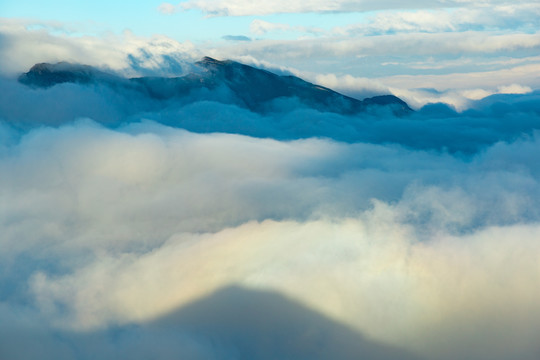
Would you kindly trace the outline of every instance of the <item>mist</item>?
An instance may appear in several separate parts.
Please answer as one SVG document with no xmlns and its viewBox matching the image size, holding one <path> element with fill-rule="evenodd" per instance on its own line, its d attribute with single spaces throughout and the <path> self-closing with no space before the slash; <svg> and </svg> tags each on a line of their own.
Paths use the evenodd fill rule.
<svg viewBox="0 0 540 360">
<path fill-rule="evenodd" d="M 2 80 L 5 97 L 1 98 L 0 200 L 0 355 L 5 358 L 86 359 L 90 354 L 105 358 L 147 358 L 226 359 L 286 357 L 356 358 L 360 352 L 370 359 L 418 358 L 429 359 L 537 359 L 537 335 L 540 330 L 538 253 L 540 244 L 540 165 L 536 155 L 540 150 L 538 93 L 489 97 L 459 113 L 442 104 L 427 106 L 404 118 L 380 111 L 353 116 L 316 112 L 288 98 L 270 105 L 272 110 L 262 115 L 225 102 L 220 98 L 183 104 L 150 102 L 103 87 L 63 84 L 44 90 L 27 88 L 11 80 Z M 307 322 L 324 333 L 307 336 L 303 327 Z"/>
<path fill-rule="evenodd" d="M 459 112 L 447 104 L 439 103 L 429 104 L 406 116 L 398 116 L 382 106 L 369 108 L 361 114 L 349 115 L 317 111 L 295 98 L 279 98 L 264 104 L 259 112 L 248 109 L 225 87 L 192 91 L 184 97 L 174 97 L 169 99 L 151 98 L 131 88 L 99 82 L 88 84 L 65 83 L 44 89 L 27 87 L 13 79 L 3 78 L 0 82 L 0 89 L 5 95 L 0 100 L 0 111 L 2 118 L 14 127 L 27 131 L 37 126 L 58 126 L 71 123 L 74 119 L 89 118 L 114 130 L 124 124 L 147 120 L 197 133 L 219 132 L 280 140 L 291 140 L 313 138 L 324 138 L 349 143 L 397 144 L 414 149 L 444 151 L 469 155 L 477 153 L 487 147 L 501 141 L 511 142 L 525 136 L 530 136 L 538 126 L 540 112 L 537 105 L 540 96 L 536 90 L 526 94 L 502 94 L 494 95 L 472 102 L 467 109 Z"/>
</svg>

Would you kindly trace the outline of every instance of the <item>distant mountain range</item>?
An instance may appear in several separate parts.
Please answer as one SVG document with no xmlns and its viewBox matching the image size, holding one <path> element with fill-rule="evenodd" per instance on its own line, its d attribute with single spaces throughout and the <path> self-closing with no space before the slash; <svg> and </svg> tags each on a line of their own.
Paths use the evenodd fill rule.
<svg viewBox="0 0 540 360">
<path fill-rule="evenodd" d="M 62 62 L 54 64 L 42 63 L 34 65 L 30 70 L 19 77 L 19 82 L 32 87 L 47 88 L 63 83 L 74 83 L 86 85 L 97 84 L 105 85 L 123 94 L 134 92 L 150 99 L 164 102 L 177 101 L 184 103 L 207 100 L 233 104 L 260 113 L 269 112 L 276 100 L 294 98 L 304 106 L 321 111 L 349 115 L 362 113 L 374 108 L 384 107 L 399 116 L 413 112 L 404 101 L 393 95 L 383 95 L 360 100 L 349 97 L 324 87 L 310 83 L 292 75 L 284 76 L 229 60 L 222 61 L 206 57 L 195 63 L 194 72 L 178 77 L 145 77 L 125 78 L 99 70 L 91 66 Z"/>
</svg>

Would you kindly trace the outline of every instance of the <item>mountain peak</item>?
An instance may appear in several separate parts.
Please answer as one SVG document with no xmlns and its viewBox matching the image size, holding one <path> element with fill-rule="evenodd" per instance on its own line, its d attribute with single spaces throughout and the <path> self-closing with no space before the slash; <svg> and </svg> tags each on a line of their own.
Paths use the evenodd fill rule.
<svg viewBox="0 0 540 360">
<path fill-rule="evenodd" d="M 74 83 L 87 84 L 92 82 L 101 75 L 106 75 L 104 73 L 91 66 L 87 65 L 75 64 L 67 62 L 59 62 L 55 64 L 47 63 L 40 63 L 36 64 L 26 73 L 21 74 L 18 79 L 21 83 L 31 86 L 46 88 L 62 83 Z"/>
<path fill-rule="evenodd" d="M 206 65 L 222 65 L 223 63 L 224 62 L 210 57 L 208 56 L 206 56 L 201 59 L 201 60 L 197 62 L 197 64 Z"/>
<path fill-rule="evenodd" d="M 206 100 L 202 97 L 205 93 L 209 100 L 233 104 L 260 113 L 273 109 L 273 102 L 279 99 L 294 99 L 304 106 L 323 112 L 332 112 L 342 114 L 359 114 L 373 107 L 389 108 L 395 115 L 403 115 L 412 111 L 404 101 L 392 95 L 379 96 L 363 100 L 354 99 L 319 85 L 313 84 L 291 75 L 281 76 L 271 72 L 229 60 L 222 61 L 206 56 L 194 64 L 203 69 L 202 73 L 193 73 L 180 77 L 173 78 L 157 77 L 147 77 L 124 79 L 98 70 L 90 66 L 63 62 L 52 64 L 42 63 L 34 65 L 30 70 L 19 77 L 20 82 L 29 86 L 47 88 L 61 83 L 102 84 L 118 89 L 117 85 L 121 83 L 123 88 L 129 87 L 156 100 L 173 100 L 189 101 L 188 95 L 197 92 L 197 96 L 192 101 Z M 217 96 L 225 90 L 227 95 L 223 97 Z M 213 93 L 217 88 L 222 90 Z"/>
</svg>

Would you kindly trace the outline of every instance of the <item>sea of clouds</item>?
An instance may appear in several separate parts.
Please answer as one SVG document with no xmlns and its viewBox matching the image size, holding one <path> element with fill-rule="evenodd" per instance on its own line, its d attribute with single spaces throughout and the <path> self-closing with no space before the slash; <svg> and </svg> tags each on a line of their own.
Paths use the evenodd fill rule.
<svg viewBox="0 0 540 360">
<path fill-rule="evenodd" d="M 189 104 L 152 102 L 99 85 L 62 84 L 46 89 L 27 88 L 9 77 L 0 80 L 0 317 L 0 359 L 147 359 L 302 359 L 491 359 L 539 359 L 540 289 L 540 94 L 496 95 L 475 102 L 462 113 L 441 104 L 429 105 L 408 116 L 398 118 L 385 110 L 352 116 L 316 112 L 289 98 L 270 105 L 273 110 L 261 115 L 220 101 L 193 101 Z"/>
</svg>

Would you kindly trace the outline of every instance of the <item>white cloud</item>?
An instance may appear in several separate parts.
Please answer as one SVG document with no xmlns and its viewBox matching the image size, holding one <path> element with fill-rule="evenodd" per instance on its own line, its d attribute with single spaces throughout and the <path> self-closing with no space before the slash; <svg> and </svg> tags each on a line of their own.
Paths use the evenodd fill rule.
<svg viewBox="0 0 540 360">
<path fill-rule="evenodd" d="M 483 5 L 453 9 L 422 10 L 408 11 L 381 11 L 369 17 L 363 22 L 333 29 L 334 33 L 340 35 L 369 35 L 391 33 L 401 33 L 424 32 L 434 33 L 443 32 L 482 31 L 507 30 L 514 32 L 518 30 L 536 31 L 539 24 L 540 6 L 532 3 L 510 5 L 491 6 Z"/>
<path fill-rule="evenodd" d="M 468 109 L 474 101 L 479 100 L 494 94 L 525 94 L 533 91 L 530 87 L 517 84 L 496 87 L 490 82 L 495 73 L 486 74 L 475 83 L 467 81 L 466 78 L 478 74 L 452 74 L 444 77 L 451 78 L 456 82 L 450 83 L 439 79 L 427 84 L 424 76 L 412 76 L 402 83 L 395 84 L 400 87 L 392 86 L 388 87 L 382 84 L 393 84 L 394 78 L 387 78 L 383 80 L 353 77 L 349 75 L 339 76 L 332 74 L 318 75 L 314 77 L 314 82 L 333 89 L 347 95 L 360 99 L 373 96 L 391 93 L 406 101 L 413 108 L 418 109 L 430 103 L 445 103 L 460 111 Z M 456 80 L 462 77 L 463 82 L 459 84 Z M 473 88 L 476 86 L 485 86 L 485 88 Z M 413 86 L 420 86 L 420 88 L 410 88 Z M 444 88 L 441 84 L 445 84 Z"/>
<path fill-rule="evenodd" d="M 290 31 L 293 27 L 287 24 L 283 24 L 273 23 L 258 19 L 252 21 L 250 25 L 250 32 L 257 34 L 264 34 L 268 32 L 275 31 Z"/>
<path fill-rule="evenodd" d="M 389 94 L 390 90 L 380 82 L 374 79 L 354 77 L 350 75 L 338 76 L 334 74 L 325 74 L 321 75 L 317 75 L 313 76 L 314 83 L 319 84 L 355 98 L 360 99 L 377 95 Z"/>
<path fill-rule="evenodd" d="M 462 111 L 470 106 L 470 100 L 477 100 L 490 95 L 500 93 L 527 93 L 534 89 L 540 88 L 540 83 L 537 78 L 529 76 L 530 74 L 540 70 L 540 65 L 532 64 L 512 67 L 495 71 L 489 71 L 466 73 L 458 73 L 438 75 L 396 76 L 380 79 L 378 80 L 387 85 L 395 95 L 400 96 L 417 108 L 431 102 L 444 102 L 452 105 Z M 437 93 L 426 91 L 421 89 L 436 89 Z"/>
<path fill-rule="evenodd" d="M 353 1 L 341 0 L 327 1 L 315 0 L 299 2 L 300 1 L 285 1 L 283 0 L 270 2 L 258 1 L 234 0 L 190 0 L 180 2 L 179 6 L 186 10 L 193 9 L 197 9 L 212 16 L 231 16 L 264 15 L 283 13 L 330 12 L 360 12 L 391 9 L 420 9 L 425 8 L 429 9 L 446 8 L 469 6 L 475 6 L 488 7 L 498 5 L 505 5 L 507 8 L 512 9 L 521 3 L 534 5 L 531 1 L 526 1 L 510 2 L 506 0 L 499 0 L 484 1 L 480 3 L 472 1 L 428 1 L 420 0 L 407 2 L 405 5 L 402 1 L 390 0 L 380 1 L 375 3 L 368 1 Z"/>
<path fill-rule="evenodd" d="M 111 131 L 86 121 L 58 128 L 38 128 L 25 135 L 0 157 L 2 196 L 2 247 L 3 281 L 12 291 L 29 286 L 30 293 L 22 292 L 26 304 L 35 302 L 39 313 L 26 310 L 27 323 L 16 322 L 24 335 L 33 327 L 43 326 L 43 333 L 122 328 L 135 323 L 147 340 L 147 322 L 233 283 L 249 288 L 276 290 L 382 343 L 404 347 L 431 359 L 472 358 L 507 359 L 517 357 L 533 360 L 540 323 L 537 261 L 540 211 L 534 199 L 540 192 L 540 169 L 536 158 L 540 145 L 538 136 L 508 144 L 498 144 L 469 159 L 441 153 L 408 150 L 394 145 L 344 144 L 315 139 L 287 142 L 220 134 L 198 135 L 145 122 Z M 196 346 L 185 332 L 178 340 L 184 349 Z M 118 352 L 125 345 L 112 343 Z"/>
<path fill-rule="evenodd" d="M 309 58 L 313 59 L 324 58 L 334 58 L 346 56 L 386 56 L 390 57 L 427 56 L 446 56 L 483 54 L 483 56 L 510 53 L 520 51 L 529 52 L 531 56 L 537 56 L 534 52 L 540 45 L 540 37 L 536 34 L 507 34 L 472 32 L 464 32 L 460 33 L 450 33 L 432 34 L 424 33 L 373 36 L 367 37 L 336 37 L 298 40 L 294 41 L 272 40 L 253 42 L 237 49 L 236 52 L 251 52 L 252 56 L 281 59 Z"/>
<path fill-rule="evenodd" d="M 266 21 L 260 19 L 256 19 L 251 22 L 250 27 L 250 32 L 261 35 L 266 33 L 279 31 L 286 32 L 294 32 L 314 34 L 317 34 L 325 32 L 322 29 L 313 27 L 307 28 L 309 27 L 297 26 L 292 26 L 288 24 L 274 23 Z"/>
<path fill-rule="evenodd" d="M 167 3 L 163 3 L 158 6 L 158 10 L 160 13 L 167 14 L 172 14 L 176 12 L 177 10 L 176 6 L 172 5 L 174 4 Z"/>
<path fill-rule="evenodd" d="M 503 86 L 499 86 L 498 89 L 497 93 L 504 94 L 526 94 L 532 92 L 532 90 L 530 87 L 517 84 L 509 84 L 511 85 Z"/>
<path fill-rule="evenodd" d="M 280 1 L 266 2 L 256 1 L 254 2 L 242 0 L 228 1 L 197 0 L 195 1 L 184 1 L 179 4 L 184 10 L 195 9 L 200 10 L 212 16 L 234 16 L 257 15 L 263 15 L 275 13 L 293 13 L 317 11 L 339 11 L 340 5 L 338 1 L 331 2 L 318 0 L 309 2 L 301 2 L 278 0 Z"/>
<path fill-rule="evenodd" d="M 37 30 L 30 30 L 26 29 L 33 23 L 4 20 L 0 23 L 0 31 L 5 41 L 0 44 L 1 49 L 0 62 L 1 67 L 0 74 L 5 76 L 26 71 L 36 63 L 65 61 L 86 64 L 114 70 L 130 75 L 150 74 L 156 70 L 163 74 L 164 70 L 177 75 L 182 72 L 182 67 L 189 67 L 189 63 L 202 56 L 192 43 L 188 42 L 181 43 L 163 35 L 157 35 L 147 38 L 137 36 L 129 31 L 124 31 L 121 35 L 107 34 L 102 37 L 94 36 L 72 36 L 68 33 L 63 35 L 52 35 L 47 27 Z"/>
<path fill-rule="evenodd" d="M 540 250 L 535 240 L 540 233 L 538 226 L 516 226 L 504 228 L 490 228 L 462 237 L 442 236 L 429 243 L 419 243 L 405 226 L 385 221 L 387 213 L 366 218 L 365 222 L 352 219 L 336 223 L 322 221 L 303 223 L 279 222 L 250 223 L 211 235 L 174 237 L 164 246 L 142 256 L 128 255 L 118 258 L 106 256 L 76 273 L 62 278 L 33 277 L 32 286 L 44 306 L 50 299 L 72 310 L 76 326 L 103 326 L 103 322 L 132 322 L 155 317 L 231 283 L 258 289 L 265 288 L 276 289 L 380 341 L 419 350 L 434 360 L 453 355 L 504 358 L 517 351 L 528 357 L 535 344 L 534 334 L 540 327 L 536 305 L 540 295 L 533 285 L 539 278 L 534 254 Z M 508 344 L 518 340 L 520 346 L 509 349 Z M 476 346 L 464 345 L 472 338 Z M 444 340 L 450 338 L 452 343 L 445 346 Z M 491 326 L 479 332 L 476 327 Z M 385 319 L 392 319 L 390 327 Z"/>
</svg>

